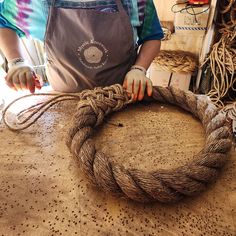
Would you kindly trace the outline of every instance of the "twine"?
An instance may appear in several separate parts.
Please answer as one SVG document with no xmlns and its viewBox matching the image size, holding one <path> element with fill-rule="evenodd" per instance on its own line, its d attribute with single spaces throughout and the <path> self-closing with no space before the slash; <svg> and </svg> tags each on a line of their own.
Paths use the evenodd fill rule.
<svg viewBox="0 0 236 236">
<path fill-rule="evenodd" d="M 92 91 L 87 90 L 78 95 L 72 96 L 67 94 L 61 95 L 55 95 L 45 106 L 41 103 L 39 106 L 35 105 L 37 111 L 32 111 L 32 107 L 22 113 L 31 111 L 31 119 L 36 113 L 45 108 L 63 100 L 74 99 L 79 101 L 67 139 L 67 145 L 73 155 L 78 158 L 81 168 L 89 180 L 94 184 L 98 186 L 106 192 L 117 196 L 124 197 L 140 202 L 152 202 L 157 201 L 165 203 L 175 202 L 181 199 L 185 196 L 194 196 L 206 189 L 207 185 L 216 179 L 220 170 L 227 160 L 227 154 L 231 148 L 231 135 L 228 127 L 226 114 L 218 111 L 217 107 L 213 105 L 208 97 L 203 95 L 196 95 L 189 91 L 185 92 L 173 87 L 168 88 L 158 87 L 153 87 L 152 101 L 170 103 L 178 106 L 191 113 L 202 121 L 203 126 L 206 132 L 206 141 L 204 147 L 199 153 L 195 155 L 192 161 L 185 165 L 174 169 L 166 170 L 160 169 L 150 172 L 146 172 L 135 169 L 126 169 L 121 164 L 115 163 L 108 158 L 105 154 L 95 148 L 92 138 L 93 131 L 96 126 L 101 125 L 108 114 L 122 109 L 130 103 L 127 94 L 123 89 L 121 85 L 114 85 L 103 89 L 97 88 Z M 4 112 L 4 120 L 7 126 L 13 130 L 17 130 L 17 128 L 10 125 L 6 120 L 6 115 L 9 105 Z M 22 126 L 18 128 L 22 131 Z"/>
<path fill-rule="evenodd" d="M 188 52 L 180 51 L 176 51 L 162 50 L 159 54 L 154 60 L 154 63 L 163 70 L 165 71 L 169 71 L 175 73 L 191 73 L 195 71 L 197 63 L 196 57 L 192 54 Z"/>
</svg>

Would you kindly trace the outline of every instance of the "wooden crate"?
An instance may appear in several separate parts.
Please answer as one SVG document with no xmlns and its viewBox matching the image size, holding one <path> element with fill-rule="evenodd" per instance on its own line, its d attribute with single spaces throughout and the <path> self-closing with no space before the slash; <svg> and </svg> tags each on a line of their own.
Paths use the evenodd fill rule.
<svg viewBox="0 0 236 236">
<path fill-rule="evenodd" d="M 161 49 L 164 50 L 174 50 L 172 51 L 180 50 L 187 51 L 193 53 L 198 56 L 199 56 L 202 50 L 203 43 L 205 35 L 205 31 L 202 31 L 198 33 L 191 31 L 188 32 L 185 30 L 186 31 L 180 30 L 173 34 L 172 33 L 171 39 L 166 41 L 162 41 L 162 44 Z M 165 1 L 161 0 L 154 0 L 160 21 L 167 21 L 176 22 L 176 16 L 171 10 L 172 6 L 176 3 L 176 0 Z M 205 22 L 207 19 L 205 14 L 204 18 Z M 181 16 L 181 14 L 177 13 L 177 14 Z"/>
<path fill-rule="evenodd" d="M 172 51 L 180 50 L 190 52 L 198 56 L 201 51 L 204 38 L 204 35 L 200 35 L 198 36 L 194 35 L 194 36 L 178 34 L 172 34 L 171 39 L 166 41 L 162 41 L 161 48 L 163 50 L 174 50 Z"/>
</svg>

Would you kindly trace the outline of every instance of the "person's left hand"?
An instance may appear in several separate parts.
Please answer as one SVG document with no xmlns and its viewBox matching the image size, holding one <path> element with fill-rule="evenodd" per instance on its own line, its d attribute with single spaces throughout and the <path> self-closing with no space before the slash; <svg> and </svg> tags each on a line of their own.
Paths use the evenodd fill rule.
<svg viewBox="0 0 236 236">
<path fill-rule="evenodd" d="M 123 86 L 126 90 L 128 93 L 133 95 L 133 100 L 135 101 L 138 99 L 140 101 L 144 98 L 145 90 L 146 88 L 148 96 L 151 96 L 152 94 L 152 83 L 150 79 L 146 77 L 146 71 L 143 67 L 139 66 L 133 66 L 130 71 L 126 74 Z"/>
</svg>

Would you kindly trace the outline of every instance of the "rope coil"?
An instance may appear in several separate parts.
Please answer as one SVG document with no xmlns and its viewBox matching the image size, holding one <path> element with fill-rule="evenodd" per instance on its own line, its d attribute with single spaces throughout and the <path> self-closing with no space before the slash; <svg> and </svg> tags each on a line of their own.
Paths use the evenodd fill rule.
<svg viewBox="0 0 236 236">
<path fill-rule="evenodd" d="M 197 194 L 205 189 L 207 184 L 215 180 L 220 169 L 227 159 L 227 153 L 231 147 L 230 131 L 227 125 L 227 120 L 225 114 L 219 113 L 217 109 L 206 96 L 197 96 L 190 92 L 186 92 L 173 88 L 154 87 L 153 96 L 153 101 L 160 102 L 167 102 L 179 106 L 192 113 L 202 121 L 207 134 L 205 146 L 201 152 L 196 155 L 191 163 L 173 170 L 157 170 L 151 173 L 145 172 L 135 169 L 126 169 L 119 164 L 112 162 L 106 155 L 95 148 L 92 139 L 93 128 L 103 122 L 105 116 L 117 109 L 116 103 L 123 104 L 123 107 L 119 106 L 120 109 L 127 105 L 123 99 L 114 101 L 114 95 L 109 94 L 106 99 L 111 100 L 112 108 L 108 103 L 101 100 L 103 95 L 99 96 L 94 102 L 93 106 L 88 102 L 80 104 L 77 110 L 73 121 L 73 125 L 69 132 L 67 141 L 67 145 L 73 154 L 79 159 L 81 167 L 89 179 L 95 184 L 105 191 L 120 196 L 127 197 L 133 200 L 141 202 L 150 202 L 154 201 L 167 202 L 175 202 L 185 196 L 192 196 Z M 121 87 L 117 85 L 121 96 L 125 94 Z"/>
<path fill-rule="evenodd" d="M 191 73 L 195 71 L 196 69 L 197 64 L 197 60 L 195 56 L 192 54 L 188 52 L 182 51 L 176 51 L 162 50 L 154 60 L 154 64 L 155 64 L 163 70 L 165 71 L 169 71 L 175 73 Z"/>
<path fill-rule="evenodd" d="M 214 44 L 211 51 L 209 55 L 204 62 L 202 66 L 208 63 L 210 67 L 213 79 L 210 90 L 208 93 L 208 95 L 215 104 L 219 107 L 224 107 L 224 102 L 225 98 L 230 99 L 230 91 L 235 94 L 236 90 L 236 78 L 235 74 L 236 68 L 236 31 L 236 0 L 221 0 L 220 3 L 220 18 L 218 33 L 219 31 L 220 36 L 219 40 Z"/>
<path fill-rule="evenodd" d="M 194 156 L 192 162 L 178 168 L 169 170 L 156 170 L 152 172 L 144 172 L 137 169 L 126 169 L 121 165 L 113 162 L 103 153 L 95 148 L 92 138 L 93 128 L 103 123 L 106 116 L 111 113 L 122 109 L 130 103 L 127 94 L 123 89 L 121 85 L 114 85 L 103 89 L 98 88 L 93 91 L 86 91 L 72 98 L 79 101 L 78 106 L 72 121 L 72 126 L 68 132 L 67 145 L 73 155 L 78 158 L 81 168 L 89 180 L 94 184 L 98 186 L 106 192 L 122 197 L 126 197 L 139 202 L 152 202 L 157 201 L 166 203 L 175 202 L 181 199 L 185 196 L 193 196 L 205 190 L 208 184 L 215 180 L 221 168 L 227 160 L 227 153 L 230 151 L 232 143 L 230 130 L 228 126 L 226 114 L 218 111 L 217 107 L 213 105 L 207 96 L 201 95 L 196 95 L 188 91 L 186 92 L 172 87 L 168 88 L 158 87 L 153 87 L 152 101 L 170 103 L 178 106 L 191 113 L 202 121 L 203 126 L 206 132 L 206 143 L 202 150 Z M 58 101 L 65 99 L 72 99 L 69 94 L 57 97 Z M 51 100 L 54 105 L 57 99 Z M 6 110 L 4 112 L 4 122 L 5 121 Z M 11 129 L 10 123 L 6 123 Z M 48 107 L 50 103 L 46 103 Z"/>
</svg>

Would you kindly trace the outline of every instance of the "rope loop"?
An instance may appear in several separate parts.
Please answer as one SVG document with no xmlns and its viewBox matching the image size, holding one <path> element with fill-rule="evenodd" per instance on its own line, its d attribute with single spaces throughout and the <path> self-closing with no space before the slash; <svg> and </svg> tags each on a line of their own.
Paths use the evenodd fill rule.
<svg viewBox="0 0 236 236">
<path fill-rule="evenodd" d="M 73 120 L 71 128 L 69 132 L 67 145 L 73 155 L 78 158 L 82 170 L 91 182 L 106 192 L 119 196 L 126 197 L 139 202 L 152 202 L 157 201 L 166 203 L 175 202 L 181 199 L 185 196 L 194 196 L 206 189 L 207 185 L 216 179 L 220 170 L 227 160 L 227 154 L 231 148 L 232 143 L 230 130 L 228 126 L 226 114 L 219 111 L 217 107 L 213 104 L 207 96 L 201 95 L 196 95 L 189 91 L 185 92 L 173 87 L 166 88 L 154 86 L 152 100 L 156 102 L 167 102 L 179 106 L 193 114 L 201 120 L 206 131 L 206 142 L 202 150 L 194 156 L 193 160 L 189 164 L 170 170 L 156 170 L 149 173 L 141 171 L 137 169 L 125 169 L 121 164 L 115 163 L 108 158 L 107 155 L 96 149 L 95 145 L 92 140 L 93 128 L 96 124 L 101 124 L 105 116 L 110 113 L 121 109 L 129 103 L 127 94 L 120 85 L 113 85 L 115 86 L 104 88 L 104 93 L 99 90 L 95 90 L 96 96 L 86 97 L 87 101 L 81 100 L 75 115 L 77 123 Z"/>
<path fill-rule="evenodd" d="M 30 126 L 50 107 L 59 102 L 67 100 L 75 100 L 79 102 L 69 130 L 66 143 L 71 152 L 79 161 L 82 170 L 90 181 L 106 192 L 121 197 L 125 197 L 140 202 L 153 202 L 157 201 L 165 203 L 169 203 L 178 201 L 186 196 L 194 196 L 206 189 L 207 185 L 216 179 L 220 170 L 227 160 L 227 153 L 231 150 L 232 142 L 231 130 L 229 129 L 227 116 L 225 112 L 220 112 L 218 108 L 213 104 L 207 96 L 201 95 L 196 95 L 189 91 L 183 91 L 173 87 L 153 87 L 152 102 L 164 102 L 179 106 L 200 119 L 206 132 L 206 141 L 204 147 L 199 153 L 195 154 L 191 162 L 175 169 L 166 170 L 160 169 L 150 172 L 144 172 L 137 169 L 126 169 L 122 164 L 116 163 L 109 159 L 108 156 L 96 148 L 92 138 L 94 127 L 103 123 L 105 117 L 109 114 L 122 109 L 131 102 L 126 91 L 119 84 L 104 88 L 97 88 L 92 91 L 86 90 L 79 94 L 52 94 L 53 98 L 46 102 L 34 105 L 29 109 L 24 110 L 23 113 L 30 110 L 31 114 L 21 123 L 25 126 L 18 128 L 12 128 L 5 118 L 6 110 L 3 112 L 4 120 L 8 127 L 14 130 L 21 130 Z M 38 112 L 40 114 L 28 124 L 24 125 Z"/>
</svg>

